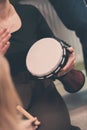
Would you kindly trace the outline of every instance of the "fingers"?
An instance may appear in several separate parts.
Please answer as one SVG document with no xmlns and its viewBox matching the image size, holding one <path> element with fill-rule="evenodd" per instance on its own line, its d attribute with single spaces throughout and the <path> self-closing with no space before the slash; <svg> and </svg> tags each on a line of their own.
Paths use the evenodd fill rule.
<svg viewBox="0 0 87 130">
<path fill-rule="evenodd" d="M 72 47 L 68 47 L 67 50 L 72 53 L 73 51 L 74 53 L 74 49 Z"/>
<path fill-rule="evenodd" d="M 38 119 L 35 117 L 33 118 L 28 119 L 30 120 L 30 123 L 32 123 L 36 121 Z"/>
<path fill-rule="evenodd" d="M 4 28 L 5 29 L 1 29 L 0 32 L 0 52 L 1 54 L 5 54 L 8 49 L 10 44 L 9 41 L 9 40 L 11 36 L 11 34 L 8 29 Z"/>
<path fill-rule="evenodd" d="M 37 118 L 38 117 L 33 117 L 35 118 L 30 119 L 30 121 L 32 124 L 32 125 L 36 126 L 40 125 L 40 123 Z M 38 120 L 38 124 L 37 122 Z"/>
<path fill-rule="evenodd" d="M 72 57 L 70 57 L 67 62 L 67 64 L 60 70 L 68 72 L 69 71 L 75 67 L 76 60 L 72 58 L 73 59 L 69 59 Z"/>
<path fill-rule="evenodd" d="M 70 52 L 69 55 L 68 60 L 66 64 L 60 71 L 58 74 L 58 77 L 65 75 L 67 73 L 75 67 L 76 59 L 75 52 L 73 48 L 71 47 L 69 47 L 68 50 Z"/>
<path fill-rule="evenodd" d="M 0 49 L 0 54 L 5 55 L 5 54 L 7 51 L 10 45 L 10 42 L 8 40 L 7 45 L 6 43 L 2 49 Z"/>
<path fill-rule="evenodd" d="M 23 115 L 29 119 L 33 119 L 32 118 L 34 119 L 34 117 L 29 113 L 25 110 L 19 105 L 16 106 L 18 107 L 16 107 L 18 111 L 20 111 Z M 36 120 L 34 123 L 34 125 L 40 125 L 40 121 Z"/>
<path fill-rule="evenodd" d="M 27 128 L 25 129 L 28 130 L 28 129 L 31 130 L 35 130 L 39 127 L 37 125 L 33 125 L 33 121 L 34 122 L 38 119 L 36 117 L 25 121 L 22 121 L 25 123 L 22 123 L 23 128 Z"/>
<path fill-rule="evenodd" d="M 38 121 L 37 117 L 35 117 L 29 120 L 32 125 L 34 130 L 38 128 L 39 124 L 34 123 Z"/>
</svg>

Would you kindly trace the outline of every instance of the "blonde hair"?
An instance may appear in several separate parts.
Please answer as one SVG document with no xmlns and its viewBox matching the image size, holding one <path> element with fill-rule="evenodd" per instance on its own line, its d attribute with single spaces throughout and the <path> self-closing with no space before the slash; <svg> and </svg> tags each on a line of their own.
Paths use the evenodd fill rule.
<svg viewBox="0 0 87 130">
<path fill-rule="evenodd" d="M 10 68 L 8 62 L 5 57 L 0 55 L 0 129 L 3 130 L 15 130 L 15 129 L 17 130 L 17 125 L 20 120 L 20 119 L 17 112 L 16 107 L 17 104 L 23 105 L 22 104 L 15 89 L 14 84 L 12 80 L 10 72 Z"/>
</svg>

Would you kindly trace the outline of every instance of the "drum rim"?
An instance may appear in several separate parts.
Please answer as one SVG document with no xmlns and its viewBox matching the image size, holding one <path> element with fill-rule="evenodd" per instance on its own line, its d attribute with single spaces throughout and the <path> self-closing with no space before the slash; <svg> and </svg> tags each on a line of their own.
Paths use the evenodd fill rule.
<svg viewBox="0 0 87 130">
<path fill-rule="evenodd" d="M 62 57 L 59 64 L 53 71 L 48 74 L 47 74 L 40 76 L 34 74 L 30 72 L 30 71 L 27 65 L 27 58 L 28 54 L 27 53 L 26 60 L 26 65 L 28 70 L 34 78 L 40 79 L 44 79 L 52 77 L 52 76 L 57 74 L 59 72 L 63 65 L 66 59 L 66 48 L 63 43 L 64 42 L 60 41 L 59 42 L 61 45 L 63 51 L 62 56 Z M 42 39 L 44 39 L 43 37 Z M 51 39 L 53 39 L 52 37 Z M 41 39 L 40 38 L 40 40 L 41 40 Z M 56 40 L 56 39 L 55 38 L 55 40 Z"/>
<path fill-rule="evenodd" d="M 53 77 L 57 76 L 56 75 L 61 69 L 66 59 L 66 56 L 65 58 L 66 52 L 66 50 L 64 46 L 62 46 L 63 50 L 63 53 L 65 50 L 65 54 L 64 53 L 63 56 L 59 65 L 57 68 L 55 68 L 53 72 L 49 74 L 42 76 L 37 76 L 32 74 L 35 78 L 42 79 L 47 79 Z"/>
</svg>

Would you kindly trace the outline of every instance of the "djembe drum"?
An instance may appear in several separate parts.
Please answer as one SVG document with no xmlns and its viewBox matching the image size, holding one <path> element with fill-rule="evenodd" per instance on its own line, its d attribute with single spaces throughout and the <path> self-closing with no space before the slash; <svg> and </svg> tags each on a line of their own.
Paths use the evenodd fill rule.
<svg viewBox="0 0 87 130">
<path fill-rule="evenodd" d="M 58 73 L 61 69 L 66 64 L 69 54 L 69 50 L 68 52 L 66 45 L 62 42 L 64 41 L 59 41 L 53 38 L 43 38 L 34 43 L 29 50 L 26 57 L 26 64 L 28 71 L 32 74 L 34 78 L 43 80 L 43 79 L 47 78 L 56 79 L 60 80 L 63 84 L 66 91 L 72 93 L 79 91 L 83 86 L 85 81 L 85 77 L 83 73 L 81 71 L 77 70 L 74 69 L 69 72 L 66 74 L 60 77 L 57 76 Z"/>
</svg>

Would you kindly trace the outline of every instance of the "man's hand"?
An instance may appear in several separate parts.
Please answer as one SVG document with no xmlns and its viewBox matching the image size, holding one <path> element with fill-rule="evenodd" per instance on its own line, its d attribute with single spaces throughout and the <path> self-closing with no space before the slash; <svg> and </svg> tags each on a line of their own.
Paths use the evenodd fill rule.
<svg viewBox="0 0 87 130">
<path fill-rule="evenodd" d="M 64 75 L 74 68 L 75 67 L 76 59 L 75 52 L 73 48 L 71 47 L 69 47 L 68 50 L 70 52 L 68 58 L 68 60 L 65 66 L 59 71 L 57 76 L 59 77 Z"/>
</svg>

